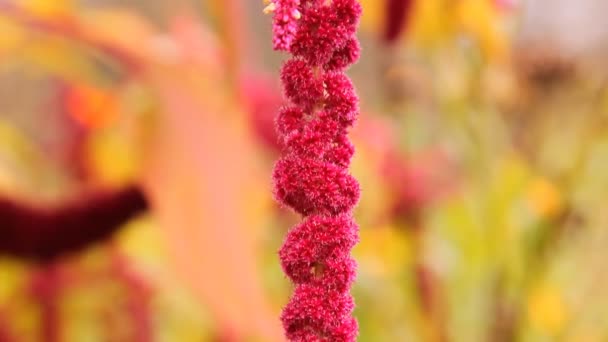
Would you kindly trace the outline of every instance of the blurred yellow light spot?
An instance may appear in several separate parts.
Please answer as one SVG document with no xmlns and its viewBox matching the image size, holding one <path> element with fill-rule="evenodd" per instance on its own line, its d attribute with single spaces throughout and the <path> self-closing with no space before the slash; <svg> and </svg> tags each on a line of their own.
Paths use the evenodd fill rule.
<svg viewBox="0 0 608 342">
<path fill-rule="evenodd" d="M 382 22 L 382 11 L 385 1 L 373 0 L 361 0 L 361 4 L 363 8 L 363 12 L 361 20 L 361 26 L 363 30 L 375 32 L 379 31 L 381 28 L 380 26 Z"/>
<path fill-rule="evenodd" d="M 26 64 L 32 63 L 36 69 L 68 81 L 81 82 L 84 80 L 89 80 L 99 73 L 98 66 L 94 64 L 92 60 L 85 55 L 75 49 L 73 43 L 61 37 L 49 36 L 43 39 L 36 39 L 28 40 L 26 44 L 20 45 L 19 54 L 19 59 L 21 63 Z"/>
<path fill-rule="evenodd" d="M 21 0 L 23 8 L 29 11 L 34 14 L 43 16 L 47 16 L 51 17 L 64 15 L 70 12 L 73 6 L 72 0 Z"/>
<path fill-rule="evenodd" d="M 506 34 L 499 28 L 500 20 L 499 13 L 491 1 L 483 0 L 467 0 L 459 2 L 457 15 L 461 26 L 463 30 L 472 35 L 478 40 L 481 48 L 486 55 L 491 58 L 503 58 L 507 52 L 507 39 Z"/>
<path fill-rule="evenodd" d="M 380 276 L 396 275 L 402 270 L 406 269 L 405 265 L 411 260 L 411 248 L 406 234 L 399 227 L 387 225 L 383 226 L 365 229 L 361 229 L 361 242 L 355 251 L 360 261 L 360 266 L 365 272 Z"/>
<path fill-rule="evenodd" d="M 533 211 L 542 217 L 554 217 L 559 214 L 563 206 L 562 199 L 560 192 L 552 183 L 545 179 L 539 178 L 540 179 L 533 180 L 528 191 L 527 200 Z"/>
<path fill-rule="evenodd" d="M 427 0 L 415 2 L 411 19 L 412 20 L 411 35 L 412 39 L 424 46 L 435 45 L 447 36 L 452 23 L 451 19 L 449 15 L 452 11 L 448 6 L 445 0 Z"/>
<path fill-rule="evenodd" d="M 527 307 L 529 320 L 532 327 L 550 336 L 554 336 L 560 333 L 564 326 L 567 320 L 567 309 L 561 295 L 555 287 L 546 285 L 539 287 L 533 291 L 529 298 Z"/>
<path fill-rule="evenodd" d="M 0 303 L 2 303 L 14 296 L 15 291 L 24 285 L 24 282 L 26 278 L 26 269 L 24 265 L 19 263 L 8 260 L 0 260 L 0 269 L 2 269 L 2 272 L 0 272 Z"/>
<path fill-rule="evenodd" d="M 589 329 L 573 334 L 573 337 L 568 341 L 575 342 L 595 342 L 606 341 L 601 336 L 599 332 L 593 331 Z"/>
<path fill-rule="evenodd" d="M 24 30 L 15 23 L 6 18 L 0 17 L 0 32 L 3 32 L 0 36 L 0 53 L 4 53 L 9 52 L 14 49 L 20 44 L 24 42 L 25 36 Z"/>
<path fill-rule="evenodd" d="M 88 153 L 88 161 L 92 172 L 102 183 L 116 186 L 124 184 L 128 182 L 134 178 L 137 170 L 137 158 L 133 144 L 130 143 L 126 137 L 121 135 L 116 132 L 105 132 L 94 135 L 89 141 L 87 145 Z"/>
<path fill-rule="evenodd" d="M 119 235 L 117 240 L 123 251 L 126 255 L 134 259 L 142 260 L 159 264 L 166 262 L 167 251 L 165 250 L 162 239 L 153 220 L 149 217 L 135 220 L 126 225 Z"/>
</svg>

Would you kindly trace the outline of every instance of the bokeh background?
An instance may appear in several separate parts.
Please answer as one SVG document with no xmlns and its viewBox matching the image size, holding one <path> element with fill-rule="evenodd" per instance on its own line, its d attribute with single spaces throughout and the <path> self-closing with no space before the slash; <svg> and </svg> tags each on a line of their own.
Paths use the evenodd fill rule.
<svg viewBox="0 0 608 342">
<path fill-rule="evenodd" d="M 283 100 L 277 74 L 285 55 L 271 51 L 270 18 L 262 14 L 263 2 L 255 0 L 0 0 L 0 342 L 283 341 L 278 316 L 292 289 L 279 267 L 277 251 L 287 230 L 299 217 L 273 202 L 270 173 L 280 151 L 272 120 Z M 361 97 L 361 117 L 351 136 L 358 147 L 352 171 L 362 184 L 362 199 L 356 211 L 362 240 L 354 251 L 360 269 L 354 290 L 361 341 L 494 341 L 608 341 L 608 103 L 606 1 L 598 0 L 363 0 L 364 14 L 359 35 L 364 49 L 359 63 L 349 70 Z M 114 209 L 99 215 L 108 206 L 126 207 L 123 189 L 143 194 L 147 201 L 131 214 L 108 223 Z M 73 236 L 82 236 L 80 243 L 65 243 Z"/>
</svg>

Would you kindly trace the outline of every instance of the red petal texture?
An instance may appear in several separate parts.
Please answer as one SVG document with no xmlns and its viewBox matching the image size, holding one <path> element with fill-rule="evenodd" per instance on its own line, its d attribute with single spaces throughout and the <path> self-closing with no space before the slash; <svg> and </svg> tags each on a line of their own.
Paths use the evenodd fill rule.
<svg viewBox="0 0 608 342">
<path fill-rule="evenodd" d="M 301 26 L 294 38 L 291 48 L 292 54 L 300 57 L 307 61 L 311 66 L 320 66 L 327 63 L 332 56 L 335 49 L 344 46 L 349 37 L 349 32 L 344 26 L 340 25 L 342 18 L 338 18 L 333 8 L 328 6 L 320 6 L 308 11 L 302 19 Z"/>
<path fill-rule="evenodd" d="M 349 292 L 356 275 L 356 263 L 349 253 L 358 240 L 358 227 L 354 221 L 352 212 L 360 197 L 359 183 L 348 173 L 348 167 L 355 150 L 347 135 L 358 115 L 358 99 L 353 84 L 343 71 L 360 57 L 360 47 L 355 34 L 361 12 L 361 6 L 357 0 L 334 0 L 330 2 L 319 0 L 302 0 L 298 8 L 299 19 L 288 47 L 293 57 L 284 64 L 281 74 L 285 96 L 291 103 L 281 109 L 276 120 L 276 128 L 283 146 L 283 156 L 275 165 L 273 173 L 275 199 L 303 216 L 303 221 L 290 230 L 279 253 L 283 270 L 295 285 L 295 291 L 281 317 L 286 336 L 291 341 L 354 341 L 358 333 L 357 321 L 351 317 L 355 302 Z"/>
<path fill-rule="evenodd" d="M 288 51 L 291 45 L 295 33 L 297 29 L 297 17 L 295 13 L 300 4 L 300 0 L 274 0 L 273 2 L 277 8 L 274 12 L 273 35 L 273 46 L 275 50 L 279 50 Z"/>
<path fill-rule="evenodd" d="M 329 73 L 325 76 L 325 83 L 327 95 L 325 101 L 325 111 L 328 116 L 342 124 L 346 128 L 352 126 L 354 123 L 358 114 L 358 99 L 355 93 L 353 84 L 345 74 L 337 72 Z"/>
<path fill-rule="evenodd" d="M 346 68 L 360 58 L 360 54 L 361 48 L 359 43 L 356 38 L 350 38 L 342 48 L 336 50 L 331 58 L 325 66 L 325 69 L 329 71 L 337 71 L 342 70 Z"/>
<path fill-rule="evenodd" d="M 351 341 L 348 339 L 335 339 L 339 336 L 343 338 L 351 337 L 353 333 L 349 331 L 352 327 L 353 321 L 350 315 L 354 308 L 354 302 L 351 296 L 347 293 L 328 290 L 321 287 L 306 284 L 297 286 L 293 295 L 289 303 L 284 310 L 281 318 L 286 329 L 286 335 L 291 340 L 296 340 L 303 335 L 308 337 L 302 341 L 315 341 L 315 339 L 310 339 L 317 337 L 316 341 Z M 307 330 L 311 332 L 303 334 L 301 333 Z"/>
<path fill-rule="evenodd" d="M 362 13 L 362 8 L 361 4 L 357 1 L 353 0 L 333 0 L 331 5 L 334 12 L 339 19 L 339 25 L 350 35 L 355 35 L 357 27 L 359 23 L 359 19 Z"/>
<path fill-rule="evenodd" d="M 288 136 L 291 132 L 302 127 L 304 123 L 304 119 L 305 115 L 303 110 L 296 106 L 285 106 L 279 110 L 279 113 L 276 119 L 276 129 L 279 135 L 282 137 Z"/>
<path fill-rule="evenodd" d="M 305 126 L 298 130 L 294 130 L 284 138 L 289 153 L 308 158 L 315 158 L 344 167 L 348 166 L 354 153 L 354 147 L 343 133 L 339 124 L 333 121 L 320 118 L 310 122 Z"/>
<path fill-rule="evenodd" d="M 323 95 L 323 80 L 316 77 L 312 68 L 304 60 L 296 59 L 291 59 L 284 64 L 281 73 L 281 78 L 284 88 L 285 96 L 295 104 L 302 107 L 311 108 L 321 100 Z"/>
<path fill-rule="evenodd" d="M 335 290 L 346 291 L 354 279 L 356 264 L 348 255 L 350 251 L 358 241 L 358 228 L 350 216 L 344 215 L 334 217 L 320 216 L 309 216 L 309 217 L 290 231 L 283 246 L 279 252 L 282 266 L 285 272 L 295 284 L 315 282 Z"/>
<path fill-rule="evenodd" d="M 319 213 L 330 215 L 335 215 L 352 210 L 359 200 L 359 186 L 357 181 L 343 168 L 321 161 L 313 159 L 301 159 L 293 157 L 280 159 L 274 168 L 274 175 L 276 190 L 276 199 L 303 215 Z"/>
</svg>

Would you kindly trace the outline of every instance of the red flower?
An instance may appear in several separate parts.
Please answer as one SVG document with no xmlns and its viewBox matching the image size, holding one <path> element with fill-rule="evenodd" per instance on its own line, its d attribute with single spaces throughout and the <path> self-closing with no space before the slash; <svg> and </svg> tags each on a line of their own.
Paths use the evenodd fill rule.
<svg viewBox="0 0 608 342">
<path fill-rule="evenodd" d="M 288 155 L 277 162 L 274 171 L 274 178 L 276 191 L 275 196 L 282 203 L 305 216 L 313 214 L 337 215 L 342 213 L 351 211 L 357 203 L 359 198 L 359 186 L 357 181 L 342 167 L 326 162 L 315 159 L 304 159 L 294 155 Z"/>
<path fill-rule="evenodd" d="M 358 228 L 352 217 L 352 211 L 358 201 L 360 193 L 359 184 L 347 171 L 355 149 L 346 135 L 358 116 L 358 100 L 352 83 L 344 73 L 345 69 L 359 58 L 360 48 L 355 33 L 362 6 L 355 0 L 334 0 L 329 3 L 319 0 L 286 1 L 276 0 L 266 9 L 275 11 L 274 36 L 275 46 L 290 52 L 295 56 L 284 64 L 281 74 L 285 96 L 292 103 L 280 110 L 276 123 L 279 139 L 284 146 L 284 155 L 275 165 L 273 175 L 276 200 L 306 217 L 302 223 L 291 229 L 279 253 L 283 270 L 296 286 L 295 292 L 281 317 L 287 338 L 292 341 L 354 341 L 357 334 L 357 323 L 351 316 L 355 305 L 349 291 L 356 274 L 356 263 L 349 254 L 358 239 Z M 284 16 L 287 9 L 298 16 Z"/>
<path fill-rule="evenodd" d="M 358 227 L 348 215 L 335 216 L 337 217 L 317 216 L 310 216 L 302 223 L 291 229 L 287 236 L 284 244 L 279 252 L 283 269 L 295 284 L 317 283 L 329 289 L 341 291 L 346 291 L 354 279 L 356 267 L 356 262 L 347 255 L 358 241 Z M 322 273 L 332 273 L 331 276 L 319 277 Z"/>
<path fill-rule="evenodd" d="M 297 59 L 291 59 L 284 64 L 281 73 L 281 79 L 283 84 L 286 97 L 296 105 L 307 109 L 311 108 L 319 102 L 323 96 L 323 80 L 316 77 L 312 67 L 303 60 Z"/>
<path fill-rule="evenodd" d="M 357 324 L 350 315 L 354 307 L 353 298 L 347 293 L 329 290 L 313 285 L 305 284 L 297 287 L 290 301 L 282 314 L 281 318 L 285 327 L 287 337 L 292 341 L 323 341 L 332 342 L 353 341 L 356 336 Z"/>
<path fill-rule="evenodd" d="M 281 50 L 288 51 L 290 47 L 297 28 L 297 21 L 302 14 L 299 12 L 300 0 L 272 0 L 265 11 L 274 11 L 273 36 L 273 45 L 275 50 Z"/>
</svg>

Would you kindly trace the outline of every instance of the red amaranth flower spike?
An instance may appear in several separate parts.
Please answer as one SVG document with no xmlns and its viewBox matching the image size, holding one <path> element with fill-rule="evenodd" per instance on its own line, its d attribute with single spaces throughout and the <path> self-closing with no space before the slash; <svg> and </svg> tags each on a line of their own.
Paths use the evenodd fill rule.
<svg viewBox="0 0 608 342">
<path fill-rule="evenodd" d="M 285 62 L 281 71 L 281 78 L 284 88 L 285 96 L 296 105 L 302 107 L 311 107 L 317 104 L 323 98 L 323 80 L 316 77 L 313 68 L 303 60 L 296 59 L 292 59 Z"/>
<path fill-rule="evenodd" d="M 269 5 L 263 10 L 267 13 L 274 12 L 273 33 L 273 46 L 275 50 L 289 51 L 297 28 L 297 22 L 301 16 L 301 12 L 299 11 L 300 1 L 298 0 L 272 0 L 266 1 Z"/>
<path fill-rule="evenodd" d="M 290 103 L 279 111 L 276 121 L 276 127 L 283 150 L 283 157 L 276 163 L 273 173 L 275 199 L 303 216 L 303 222 L 290 230 L 279 253 L 283 270 L 295 286 L 294 293 L 281 316 L 286 336 L 290 341 L 313 342 L 321 341 L 342 342 L 354 341 L 358 333 L 358 324 L 352 316 L 354 301 L 349 292 L 356 275 L 356 263 L 349 253 L 358 240 L 358 227 L 354 221 L 352 212 L 360 197 L 359 184 L 347 171 L 355 149 L 346 135 L 358 116 L 358 100 L 352 83 L 343 71 L 359 58 L 360 47 L 355 34 L 362 8 L 357 0 L 309 0 L 291 1 L 273 0 L 265 11 L 275 12 L 273 29 L 275 48 L 288 51 L 294 56 L 283 65 L 281 76 L 285 96 Z M 299 13 L 296 17 L 284 13 Z"/>
</svg>

